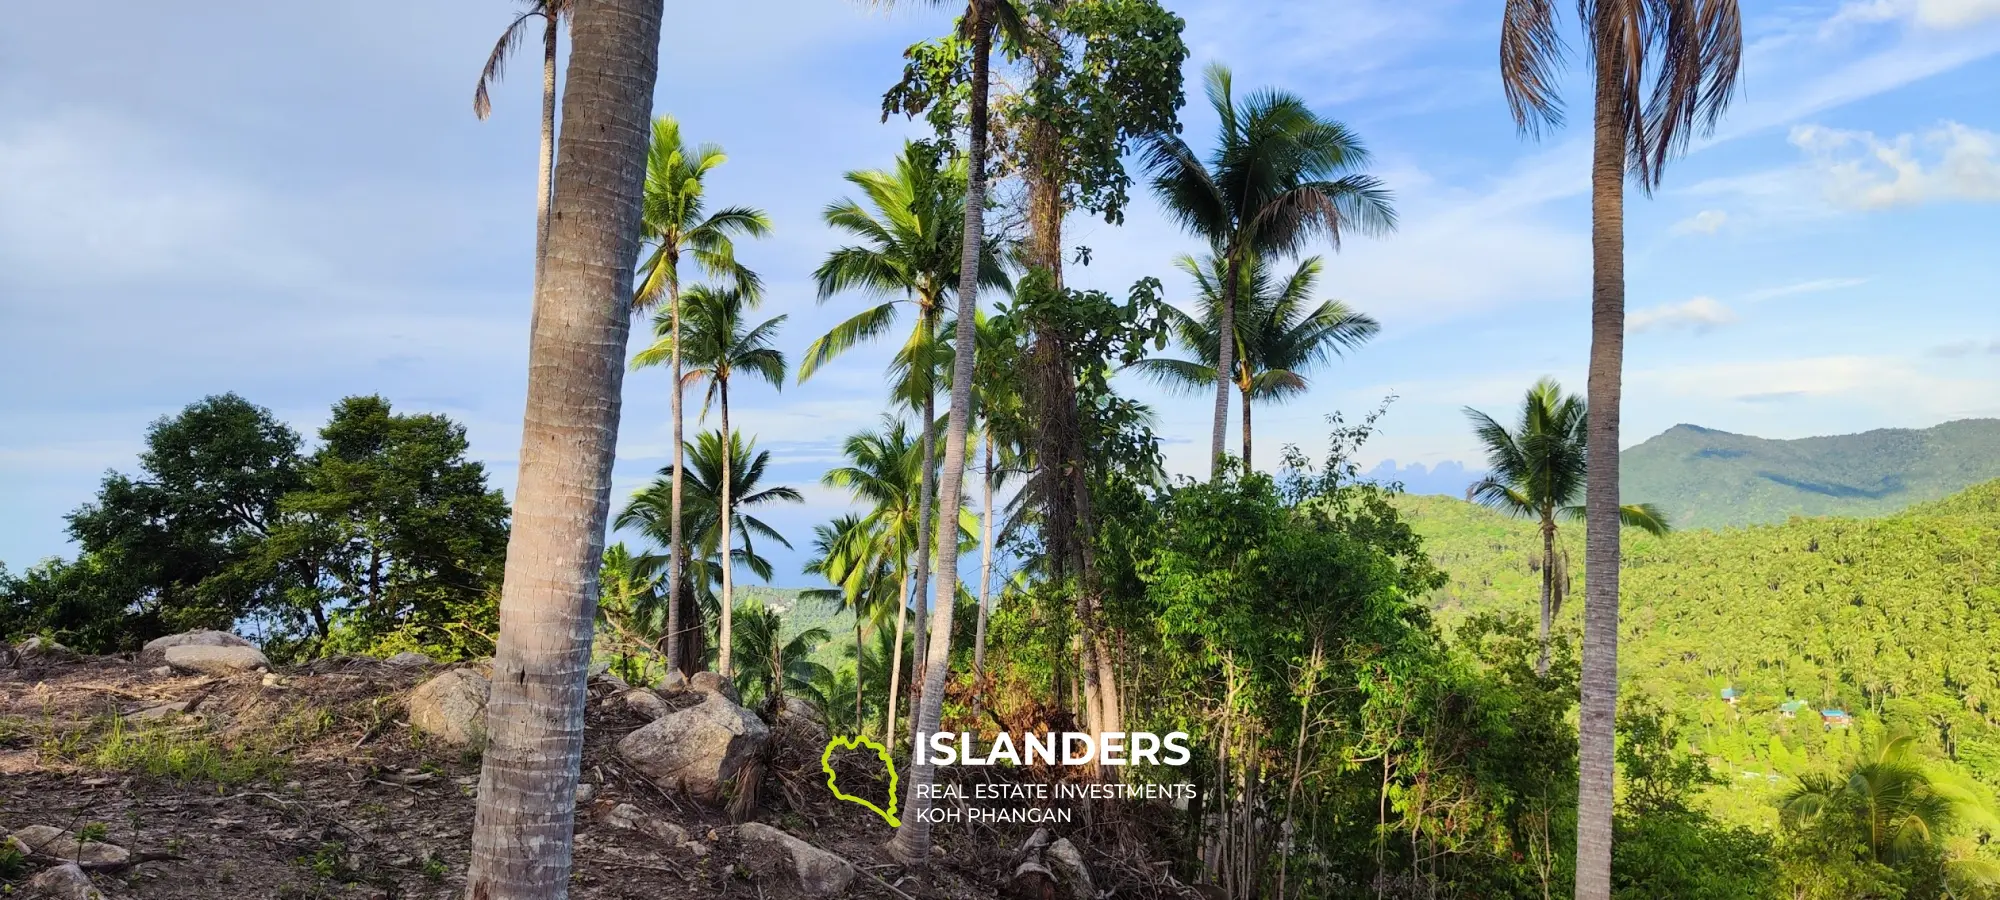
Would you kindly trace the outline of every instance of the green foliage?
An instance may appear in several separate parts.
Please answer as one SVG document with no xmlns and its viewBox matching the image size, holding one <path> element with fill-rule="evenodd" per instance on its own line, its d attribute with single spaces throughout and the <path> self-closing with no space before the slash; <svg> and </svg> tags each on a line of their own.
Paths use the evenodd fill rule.
<svg viewBox="0 0 2000 900">
<path fill-rule="evenodd" d="M 1613 891 L 1620 900 L 1725 900 L 1772 896 L 1778 875 L 1770 835 L 1742 826 L 1723 823 L 1699 806 L 1699 794 L 1706 788 L 1727 782 L 1712 771 L 1705 760 L 1685 750 L 1678 722 L 1657 704 L 1642 696 L 1625 700 L 1618 724 L 1619 743 L 1616 752 L 1624 793 L 1614 819 Z"/>
<path fill-rule="evenodd" d="M 1924 430 L 1884 429 L 1857 434 L 1775 441 L 1681 424 L 1621 453 L 1621 485 L 1626 494 L 1655 501 L 1682 528 L 1708 528 L 1782 522 L 1793 516 L 1880 516 L 1939 499 L 2000 475 L 2000 458 L 1991 449 L 2000 445 L 2000 419 L 1970 419 L 1946 423 Z"/>
<path fill-rule="evenodd" d="M 762 703 L 767 709 L 780 710 L 785 697 L 799 697 L 822 711 L 839 698 L 838 693 L 831 698 L 821 694 L 817 685 L 829 682 L 832 678 L 826 667 L 813 660 L 814 653 L 833 638 L 827 628 L 788 629 L 782 615 L 757 599 L 738 604 L 734 614 L 733 663 L 739 667 L 735 677 L 737 687 L 746 703 Z"/>
</svg>

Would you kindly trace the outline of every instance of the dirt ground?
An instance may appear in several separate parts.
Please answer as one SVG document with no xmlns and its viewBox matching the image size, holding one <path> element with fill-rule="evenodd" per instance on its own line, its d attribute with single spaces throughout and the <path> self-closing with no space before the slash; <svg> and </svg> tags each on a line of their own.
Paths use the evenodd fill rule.
<svg viewBox="0 0 2000 900">
<path fill-rule="evenodd" d="M 132 659 L 100 657 L 0 667 L 0 835 L 31 825 L 50 825 L 124 847 L 138 863 L 92 876 L 108 897 L 159 900 L 358 898 L 457 898 L 463 894 L 479 767 L 477 753 L 441 746 L 407 726 L 400 699 L 440 668 L 401 668 L 373 660 L 345 659 L 224 678 L 166 673 Z M 623 764 L 612 747 L 646 718 L 609 699 L 615 688 L 593 683 L 582 772 L 588 802 L 578 803 L 572 897 L 582 900 L 775 900 L 791 895 L 785 878 L 741 844 L 725 812 L 664 790 Z M 940 824 L 929 869 L 907 872 L 880 851 L 892 829 L 872 812 L 831 798 L 818 764 L 824 735 L 790 735 L 780 728 L 762 781 L 754 818 L 846 858 L 861 872 L 842 896 L 861 898 L 999 898 L 1030 825 Z M 1101 897 L 1189 897 L 1192 892 L 1165 877 L 1166 861 L 1150 860 L 1132 822 L 1115 827 L 1058 826 L 1088 860 Z M 705 853 L 599 822 L 597 812 L 621 802 L 684 828 Z M 843 789 L 887 796 L 861 759 L 837 759 Z M 0 861 L 0 896 L 21 895 L 38 865 Z M 999 779 L 993 770 L 944 769 L 952 777 Z M 167 703 L 186 704 L 186 712 L 150 717 Z"/>
</svg>

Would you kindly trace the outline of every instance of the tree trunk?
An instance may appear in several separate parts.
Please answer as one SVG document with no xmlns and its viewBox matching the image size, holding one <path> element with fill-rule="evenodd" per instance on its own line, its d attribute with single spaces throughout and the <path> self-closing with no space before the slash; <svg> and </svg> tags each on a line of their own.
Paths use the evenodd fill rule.
<svg viewBox="0 0 2000 900">
<path fill-rule="evenodd" d="M 1241 413 L 1242 449 L 1242 457 L 1244 469 L 1246 473 L 1253 469 L 1252 456 L 1252 423 L 1251 394 L 1248 386 L 1239 385 L 1242 396 L 1243 407 Z"/>
<path fill-rule="evenodd" d="M 721 602 L 719 630 L 718 673 L 725 678 L 733 677 L 733 598 L 732 483 L 733 446 L 730 426 L 726 375 L 718 371 L 717 378 L 722 434 L 720 502 Z"/>
<path fill-rule="evenodd" d="M 1222 472 L 1225 455 L 1225 438 L 1235 362 L 1235 326 L 1234 307 L 1239 286 L 1238 266 L 1233 253 L 1225 255 L 1225 272 L 1218 326 L 1218 350 L 1216 370 L 1216 396 L 1212 422 L 1211 459 L 1211 479 L 1219 478 Z"/>
<path fill-rule="evenodd" d="M 936 346 L 938 311 L 935 301 L 922 312 L 921 326 L 925 334 L 926 346 L 921 378 L 925 396 L 921 405 L 922 425 L 922 469 L 920 481 L 918 547 L 914 591 L 916 606 L 913 612 L 913 631 L 916 647 L 924 647 L 927 621 L 925 598 L 930 576 L 933 542 L 936 448 L 935 403 L 935 371 L 929 354 Z M 913 677 L 910 684 L 912 708 L 917 701 L 917 691 L 923 680 L 925 661 L 920 652 L 913 661 Z M 956 547 L 955 530 L 952 545 Z"/>
<path fill-rule="evenodd" d="M 925 674 L 916 717 L 918 737 L 937 731 L 940 721 L 958 581 L 957 563 L 957 531 L 968 435 L 976 341 L 975 326 L 979 264 L 983 241 L 989 67 L 993 29 L 992 0 L 976 0 L 971 12 L 974 35 L 967 192 L 956 327 L 954 368 L 939 497 L 950 499 L 939 512 L 937 527 L 940 551 Z M 929 792 L 935 776 L 935 765 L 920 753 L 910 775 L 902 823 L 886 849 L 905 864 L 923 865 L 930 849 Z"/>
<path fill-rule="evenodd" d="M 901 683 L 903 649 L 909 602 L 909 576 L 905 573 L 899 573 L 899 591 L 895 638 L 892 650 L 890 680 L 885 718 L 886 723 L 884 745 L 892 750 L 895 746 L 895 726 Z"/>
<path fill-rule="evenodd" d="M 855 716 L 852 734 L 858 735 L 864 731 L 863 716 L 864 707 L 862 669 L 865 653 L 861 612 L 858 605 L 855 609 L 855 647 L 856 653 L 855 680 L 856 684 L 855 699 Z"/>
<path fill-rule="evenodd" d="M 545 15 L 543 75 L 543 95 L 540 128 L 537 199 L 537 233 L 535 271 L 536 284 L 540 285 L 546 261 L 552 198 L 557 105 L 557 78 L 559 15 Z"/>
<path fill-rule="evenodd" d="M 1620 111 L 1622 58 L 1600 58 L 1596 66 L 1595 126 L 1592 180 L 1592 229 L 1593 263 L 1591 342 L 1587 379 L 1586 583 L 1579 737 L 1580 764 L 1576 900 L 1609 900 L 1614 774 L 1614 725 L 1616 712 L 1620 537 L 1618 453 L 1624 319 L 1623 238 L 1623 194 L 1626 146 Z M 1596 46 L 1607 57 L 1622 43 L 1615 31 L 1623 17 L 1600 13 Z"/>
<path fill-rule="evenodd" d="M 1544 549 L 1541 585 L 1539 651 L 1537 666 L 1537 675 L 1546 677 L 1550 662 L 1550 637 L 1554 612 L 1553 608 L 1555 541 L 1556 528 L 1551 511 L 1544 511 L 1542 525 Z"/>
<path fill-rule="evenodd" d="M 683 487 L 685 463 L 684 432 L 684 365 L 681 340 L 682 310 L 677 277 L 667 284 L 673 342 L 672 359 L 673 381 L 671 397 L 673 460 L 670 493 L 670 523 L 668 633 L 669 667 L 690 676 L 701 663 L 701 654 L 683 654 L 683 631 L 693 626 L 682 614 L 683 593 L 687 560 L 683 516 Z"/>
<path fill-rule="evenodd" d="M 983 675 L 988 622 L 990 613 L 991 580 L 993 565 L 993 535 L 995 456 L 993 430 L 989 423 L 984 443 L 985 462 L 983 484 L 983 506 L 981 545 L 981 569 L 973 664 L 973 672 L 975 681 Z M 978 699 L 975 695 L 975 711 L 978 707 Z"/>
<path fill-rule="evenodd" d="M 566 131 L 545 276 L 537 292 L 535 321 L 519 471 L 505 571 L 466 896 L 472 900 L 560 900 L 568 896 L 575 794 L 583 738 L 585 687 L 606 525 L 639 234 L 640 205 L 661 22 L 660 0 L 599 0 L 577 8 L 565 119 L 577 126 Z"/>
</svg>

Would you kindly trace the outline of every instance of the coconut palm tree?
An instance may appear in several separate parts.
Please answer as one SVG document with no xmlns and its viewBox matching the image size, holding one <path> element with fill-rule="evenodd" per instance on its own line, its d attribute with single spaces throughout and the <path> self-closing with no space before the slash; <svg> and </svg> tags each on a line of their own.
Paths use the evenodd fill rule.
<svg viewBox="0 0 2000 900">
<path fill-rule="evenodd" d="M 1242 457 L 1246 470 L 1252 467 L 1252 402 L 1281 402 L 1304 393 L 1309 388 L 1308 371 L 1329 359 L 1365 343 L 1380 331 L 1375 319 L 1333 300 L 1312 305 L 1311 296 L 1323 267 L 1320 257 L 1304 259 L 1288 277 L 1277 279 L 1261 257 L 1254 257 L 1239 280 L 1238 312 L 1234 315 L 1236 368 L 1230 380 L 1241 396 Z M 1175 263 L 1195 280 L 1199 296 L 1199 318 L 1175 307 L 1166 307 L 1169 331 L 1195 359 L 1146 358 L 1134 366 L 1169 388 L 1198 390 L 1214 384 L 1223 289 L 1226 279 L 1212 253 L 1199 259 L 1183 255 Z"/>
<path fill-rule="evenodd" d="M 1370 159 L 1360 140 L 1345 125 L 1318 116 L 1297 96 L 1273 89 L 1254 92 L 1238 102 L 1228 68 L 1213 63 L 1205 72 L 1207 98 L 1222 123 L 1215 147 L 1205 162 L 1176 134 L 1151 137 L 1145 149 L 1146 166 L 1164 210 L 1188 231 L 1208 242 L 1221 272 L 1217 333 L 1233 335 L 1242 275 L 1254 257 L 1292 255 L 1322 236 L 1336 248 L 1346 232 L 1383 233 L 1396 225 L 1390 194 L 1375 177 L 1358 172 Z M 1236 372 L 1236 346 L 1227 341 L 1218 346 L 1211 450 L 1213 475 L 1221 473 L 1229 404 L 1230 373 Z"/>
<path fill-rule="evenodd" d="M 1620 515 L 1618 464 L 1624 325 L 1624 185 L 1629 175 L 1648 193 L 1659 184 L 1665 164 L 1680 153 L 1694 134 L 1712 130 L 1734 95 L 1742 57 L 1741 16 L 1737 0 L 1600 0 L 1579 6 L 1592 84 L 1592 337 L 1586 390 L 1591 406 L 1586 513 L 1586 609 L 1581 685 L 1577 900 L 1605 900 L 1610 894 L 1616 700 Z M 1528 135 L 1562 122 L 1562 104 L 1555 90 L 1566 50 L 1559 28 L 1556 0 L 1506 0 L 1501 30 L 1500 55 L 1503 89 L 1518 127 Z"/>
<path fill-rule="evenodd" d="M 474 100 L 474 113 L 483 122 L 491 113 L 490 85 L 502 76 L 505 62 L 518 48 L 532 20 L 542 19 L 543 77 L 537 200 L 534 282 L 539 290 L 545 260 L 553 182 L 556 117 L 558 41 L 561 23 L 570 15 L 575 0 L 533 0 L 527 9 L 515 16 L 493 48 L 477 82 Z"/>
<path fill-rule="evenodd" d="M 1023 470 L 1029 440 L 1020 374 L 1023 361 L 1019 324 L 1009 315 L 982 316 L 976 324 L 976 351 L 973 389 L 984 454 L 981 476 L 983 512 L 980 518 L 980 576 L 973 662 L 975 682 L 983 672 L 991 604 L 996 516 L 995 493 L 1013 475 Z"/>
<path fill-rule="evenodd" d="M 819 646 L 831 640 L 831 634 L 823 627 L 810 628 L 788 638 L 784 636 L 783 616 L 759 600 L 747 601 L 741 611 L 741 628 L 735 633 L 736 653 L 746 664 L 734 677 L 739 694 L 746 699 L 761 698 L 764 708 L 774 712 L 782 709 L 785 696 L 792 696 L 807 700 L 816 708 L 824 709 L 828 702 L 814 685 L 829 678 L 826 668 L 810 658 Z"/>
<path fill-rule="evenodd" d="M 945 161 L 935 147 L 906 142 L 893 170 L 852 171 L 845 177 L 866 196 L 867 205 L 845 198 L 830 205 L 823 214 L 827 224 L 859 241 L 833 251 L 815 273 L 820 303 L 842 293 L 859 292 L 882 301 L 843 321 L 809 346 L 799 364 L 798 377 L 802 384 L 826 363 L 858 345 L 893 330 L 902 306 L 914 307 L 916 323 L 894 358 L 891 375 L 896 399 L 911 406 L 922 418 L 926 457 L 922 462 L 915 593 L 922 598 L 929 579 L 931 561 L 930 538 L 936 471 L 936 397 L 942 358 L 937 334 L 948 296 L 958 287 L 964 238 L 967 167 L 963 158 Z M 996 255 L 989 247 L 980 256 L 979 280 L 982 285 L 1005 288 L 1008 281 Z M 924 634 L 925 606 L 918 604 L 916 632 Z"/>
<path fill-rule="evenodd" d="M 750 207 L 729 207 L 708 213 L 705 192 L 706 175 L 727 160 L 720 147 L 712 144 L 686 147 L 676 118 L 663 115 L 654 119 L 648 152 L 642 218 L 643 237 L 652 250 L 639 268 L 639 283 L 633 303 L 635 312 L 646 312 L 666 302 L 666 313 L 673 325 L 666 337 L 678 348 L 681 316 L 680 262 L 685 253 L 709 276 L 726 282 L 756 297 L 761 291 L 756 274 L 735 260 L 734 239 L 765 236 L 771 229 L 766 213 Z M 673 472 L 683 471 L 685 363 L 676 352 L 654 364 L 671 364 L 674 385 L 671 400 Z M 687 560 L 669 558 L 669 633 L 679 635 L 684 630 L 677 620 L 684 607 L 679 591 L 686 580 L 680 573 Z M 670 666 L 685 673 L 696 661 L 675 658 L 669 642 Z M 666 545 L 676 551 L 687 546 L 677 535 Z M 677 528 L 683 517 L 675 513 L 669 520 Z M 677 481 L 673 487 L 677 499 L 681 488 Z"/>
<path fill-rule="evenodd" d="M 758 378 L 782 391 L 786 364 L 783 354 L 771 345 L 786 316 L 781 315 L 752 326 L 745 315 L 757 298 L 742 284 L 733 287 L 693 286 L 682 297 L 682 321 L 664 312 L 654 315 L 656 342 L 634 358 L 635 367 L 669 363 L 676 355 L 694 367 L 685 373 L 681 388 L 706 380 L 709 386 L 701 414 L 704 419 L 711 405 L 719 406 L 721 431 L 725 443 L 733 438 L 730 419 L 729 387 L 732 376 L 739 373 Z M 721 569 L 721 619 L 719 673 L 726 677 L 732 675 L 733 573 L 727 563 Z M 729 494 L 731 486 L 730 459 L 725 453 L 721 460 L 724 467 L 717 482 L 723 492 L 719 506 L 725 518 L 720 528 L 722 560 L 731 559 L 731 525 L 725 520 L 733 507 Z"/>
<path fill-rule="evenodd" d="M 645 127 L 657 73 L 661 4 L 655 0 L 605 0 L 579 7 L 572 20 L 571 78 L 563 99 L 565 120 L 548 241 L 548 263 L 536 295 L 519 471 L 499 614 L 499 627 L 466 891 L 489 900 L 536 900 L 562 895 L 569 883 L 576 784 L 581 754 L 596 581 L 603 551 L 631 298 L 631 282 L 602 274 L 631 271 L 638 258 Z"/>
<path fill-rule="evenodd" d="M 665 599 L 661 591 L 662 577 L 657 566 L 649 565 L 621 541 L 606 548 L 599 577 L 600 591 L 597 620 L 601 646 L 607 646 L 616 659 L 614 669 L 627 681 L 637 683 L 650 680 L 646 675 L 651 669 L 647 656 L 634 660 L 634 653 L 655 654 L 663 632 Z"/>
<path fill-rule="evenodd" d="M 860 515 L 849 513 L 829 523 L 815 526 L 814 555 L 804 566 L 805 573 L 824 577 L 834 587 L 809 589 L 803 595 L 818 601 L 836 603 L 853 617 L 855 659 L 862 659 L 865 626 L 878 627 L 887 607 L 886 598 L 896 591 L 897 575 L 894 555 L 883 554 L 884 548 L 870 523 Z M 854 685 L 855 703 L 854 723 L 857 734 L 864 719 L 863 679 L 857 675 Z"/>
<path fill-rule="evenodd" d="M 1940 849 L 1953 831 L 1963 828 L 1990 829 L 1996 824 L 1996 812 L 1983 788 L 1947 769 L 1926 764 L 1916 740 L 1906 733 L 1887 733 L 1838 775 L 1819 773 L 1804 775 L 1779 801 L 1782 823 L 1791 830 L 1819 830 L 1831 838 L 1832 846 L 1861 848 L 1875 864 L 1893 867 L 1915 862 Z M 1943 873 L 1954 885 L 1991 887 L 2000 884 L 2000 865 L 1975 857 L 1951 858 L 1947 851 Z"/>
<path fill-rule="evenodd" d="M 1567 555 L 1556 551 L 1557 516 L 1581 521 L 1586 510 L 1575 502 L 1584 493 L 1588 436 L 1586 403 L 1583 398 L 1564 394 L 1558 382 L 1544 377 L 1526 392 L 1517 429 L 1511 431 L 1486 414 L 1470 408 L 1464 410 L 1487 454 L 1488 474 L 1467 488 L 1467 499 L 1509 514 L 1538 519 L 1543 542 L 1540 606 L 1540 650 L 1536 672 L 1546 676 L 1549 663 L 1549 638 L 1552 620 L 1558 614 L 1567 586 Z M 1651 504 L 1621 506 L 1622 524 L 1662 536 L 1671 529 L 1664 515 Z"/>
</svg>

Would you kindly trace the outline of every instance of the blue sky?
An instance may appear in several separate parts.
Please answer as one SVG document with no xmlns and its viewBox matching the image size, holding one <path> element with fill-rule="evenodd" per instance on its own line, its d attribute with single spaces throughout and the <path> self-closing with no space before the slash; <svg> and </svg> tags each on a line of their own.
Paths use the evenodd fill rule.
<svg viewBox="0 0 2000 900">
<path fill-rule="evenodd" d="M 78 0 L 16 9 L 0 42 L 0 559 L 16 569 L 67 548 L 60 516 L 89 497 L 106 469 L 132 470 L 145 424 L 206 394 L 236 390 L 311 434 L 342 395 L 380 392 L 403 409 L 444 412 L 467 425 L 475 453 L 511 491 L 524 387 L 538 84 L 532 62 L 514 67 L 483 124 L 469 111 L 473 76 L 511 12 L 507 4 L 440 0 L 382 15 L 380 4 L 336 0 L 304 6 L 232 0 L 185 7 Z M 1628 204 L 1627 445 L 1682 421 L 1776 438 L 2000 415 L 2000 47 L 2000 0 L 1745 2 L 1749 44 L 1741 95 L 1719 132 L 1671 169 L 1657 196 Z M 1312 394 L 1259 415 L 1259 464 L 1270 466 L 1283 443 L 1320 447 L 1329 411 L 1361 412 L 1398 395 L 1364 461 L 1479 466 L 1460 407 L 1503 413 L 1532 379 L 1551 374 L 1580 389 L 1587 348 L 1587 144 L 1579 128 L 1524 142 L 1508 120 L 1495 73 L 1498 0 L 1168 2 L 1189 24 L 1189 140 L 1203 147 L 1212 124 L 1192 80 L 1210 60 L 1232 65 L 1239 85 L 1284 87 L 1359 130 L 1396 197 L 1404 225 L 1390 238 L 1351 240 L 1329 261 L 1321 292 L 1377 316 L 1385 328 L 1376 342 L 1317 373 Z M 769 282 L 768 315 L 790 314 L 784 345 L 793 355 L 861 300 L 815 304 L 808 273 L 836 242 L 817 211 L 844 193 L 842 171 L 887 165 L 911 125 L 878 122 L 879 93 L 899 76 L 902 48 L 947 27 L 936 11 L 885 13 L 841 0 L 669 2 L 656 109 L 679 116 L 690 139 L 723 143 L 732 158 L 711 181 L 716 201 L 767 208 L 778 231 L 741 253 Z M 805 488 L 808 504 L 769 517 L 800 544 L 845 501 L 816 483 L 841 436 L 874 420 L 883 403 L 880 351 L 851 354 L 803 387 L 734 391 L 738 421 L 776 455 L 775 479 Z M 1197 248 L 1141 198 L 1122 228 L 1076 220 L 1067 239 L 1095 251 L 1072 282 L 1120 293 L 1138 276 L 1155 275 L 1186 300 L 1171 257 Z M 665 461 L 665 378 L 648 371 L 629 376 L 615 491 L 622 499 Z M 1158 405 L 1172 467 L 1194 472 L 1206 440 L 1207 412 L 1133 383 Z M 797 584 L 799 555 L 778 553 L 779 583 Z"/>
</svg>

